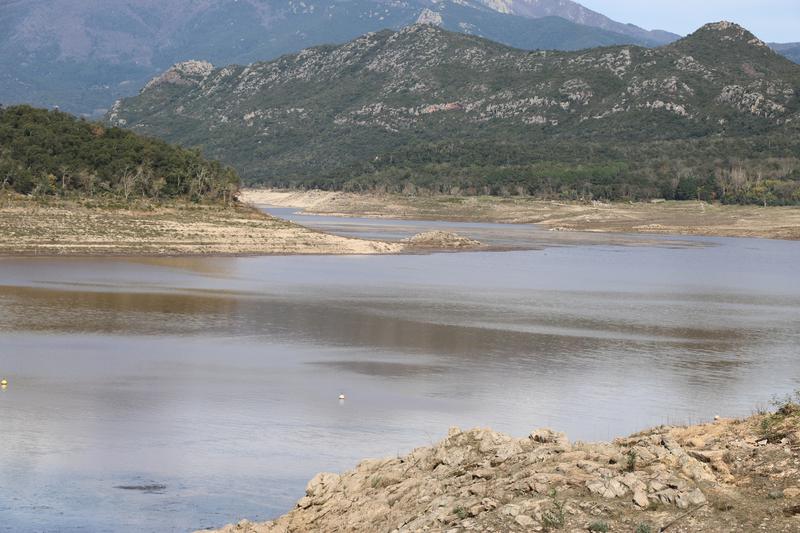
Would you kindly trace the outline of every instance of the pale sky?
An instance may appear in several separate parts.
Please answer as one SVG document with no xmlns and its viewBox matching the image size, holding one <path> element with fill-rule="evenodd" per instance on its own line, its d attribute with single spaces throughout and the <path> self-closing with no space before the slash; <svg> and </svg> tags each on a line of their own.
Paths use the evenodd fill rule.
<svg viewBox="0 0 800 533">
<path fill-rule="evenodd" d="M 800 0 L 577 0 L 580 4 L 620 22 L 632 23 L 647 29 L 661 29 L 684 35 L 690 33 L 706 23 L 722 20 L 729 20 L 744 26 L 763 40 L 770 42 L 800 42 Z"/>
</svg>

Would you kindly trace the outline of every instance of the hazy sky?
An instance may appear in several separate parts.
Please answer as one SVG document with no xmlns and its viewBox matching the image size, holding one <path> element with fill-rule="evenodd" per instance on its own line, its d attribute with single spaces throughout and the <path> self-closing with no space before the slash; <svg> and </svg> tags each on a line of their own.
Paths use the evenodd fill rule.
<svg viewBox="0 0 800 533">
<path fill-rule="evenodd" d="M 684 35 L 690 33 L 707 22 L 723 20 L 730 20 L 746 27 L 763 40 L 771 42 L 800 42 L 800 0 L 576 0 L 583 5 L 621 22 L 632 23 L 647 29 L 663 29 Z"/>
</svg>

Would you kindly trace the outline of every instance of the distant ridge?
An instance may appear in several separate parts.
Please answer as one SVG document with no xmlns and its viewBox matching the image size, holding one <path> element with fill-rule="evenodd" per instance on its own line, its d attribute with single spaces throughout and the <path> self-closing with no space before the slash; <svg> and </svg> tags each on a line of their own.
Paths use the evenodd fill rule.
<svg viewBox="0 0 800 533">
<path fill-rule="evenodd" d="M 594 27 L 613 32 L 660 44 L 667 44 L 681 38 L 681 36 L 673 33 L 661 30 L 648 31 L 632 24 L 627 24 L 615 21 L 580 4 L 569 0 L 479 0 L 485 5 L 500 12 L 534 18 L 557 16 L 578 24 Z"/>
<path fill-rule="evenodd" d="M 788 58 L 796 63 L 800 63 L 800 43 L 770 43 L 769 45 L 772 49 Z"/>
<path fill-rule="evenodd" d="M 236 167 L 247 181 L 284 186 L 318 186 L 327 188 L 396 187 L 406 183 L 442 190 L 459 189 L 553 191 L 563 179 L 571 190 L 616 196 L 633 194 L 669 196 L 675 176 L 714 176 L 739 168 L 753 170 L 755 176 L 794 177 L 800 154 L 800 68 L 774 52 L 744 28 L 726 21 L 707 25 L 687 37 L 659 49 L 619 46 L 572 52 L 526 52 L 473 36 L 449 32 L 430 24 L 368 34 L 343 45 L 313 48 L 269 62 L 219 68 L 188 76 L 180 64 L 136 97 L 119 101 L 107 118 L 112 123 L 195 147 Z"/>
<path fill-rule="evenodd" d="M 650 31 L 617 22 L 568 0 L 263 0 L 5 0 L 0 6 L 0 104 L 26 103 L 42 107 L 58 106 L 64 111 L 101 117 L 117 98 L 135 95 L 149 79 L 182 60 L 197 59 L 220 65 L 265 61 L 312 46 L 346 42 L 368 32 L 401 28 L 418 21 L 437 24 L 447 30 L 484 37 L 516 48 L 570 50 L 624 44 L 654 47 L 676 40 L 679 36 L 668 32 Z"/>
</svg>

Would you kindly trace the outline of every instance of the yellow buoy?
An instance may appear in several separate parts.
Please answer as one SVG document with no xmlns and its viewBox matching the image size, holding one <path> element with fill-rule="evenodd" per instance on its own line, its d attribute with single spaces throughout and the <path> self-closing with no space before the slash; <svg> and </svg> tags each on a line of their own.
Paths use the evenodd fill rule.
<svg viewBox="0 0 800 533">
<path fill-rule="evenodd" d="M 8 384 L 7 380 L 6 379 L 2 379 L 1 381 L 0 379 L 0 386 L 7 386 Z"/>
</svg>

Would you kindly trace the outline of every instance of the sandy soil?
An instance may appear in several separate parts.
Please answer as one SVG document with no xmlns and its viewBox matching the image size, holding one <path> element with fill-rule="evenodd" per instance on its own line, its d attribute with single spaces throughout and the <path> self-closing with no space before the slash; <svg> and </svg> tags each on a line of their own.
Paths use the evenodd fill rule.
<svg viewBox="0 0 800 533">
<path fill-rule="evenodd" d="M 407 248 L 403 244 L 362 240 L 329 235 L 268 216 L 248 207 L 228 207 L 173 203 L 156 207 L 144 204 L 124 208 L 93 205 L 89 202 L 79 202 L 51 200 L 48 204 L 26 198 L 7 196 L 0 199 L 0 255 L 232 255 L 261 254 L 368 254 L 401 252 Z"/>
<path fill-rule="evenodd" d="M 753 237 L 800 240 L 800 207 L 771 207 L 718 205 L 699 202 L 623 203 L 578 203 L 543 201 L 522 197 L 501 198 L 497 197 L 458 197 L 446 196 L 418 197 L 399 195 L 366 195 L 336 192 L 314 191 L 289 191 L 250 189 L 243 192 L 242 199 L 247 203 L 303 208 L 306 213 L 331 215 L 511 223 L 538 223 L 554 231 L 579 231 Z"/>
</svg>

